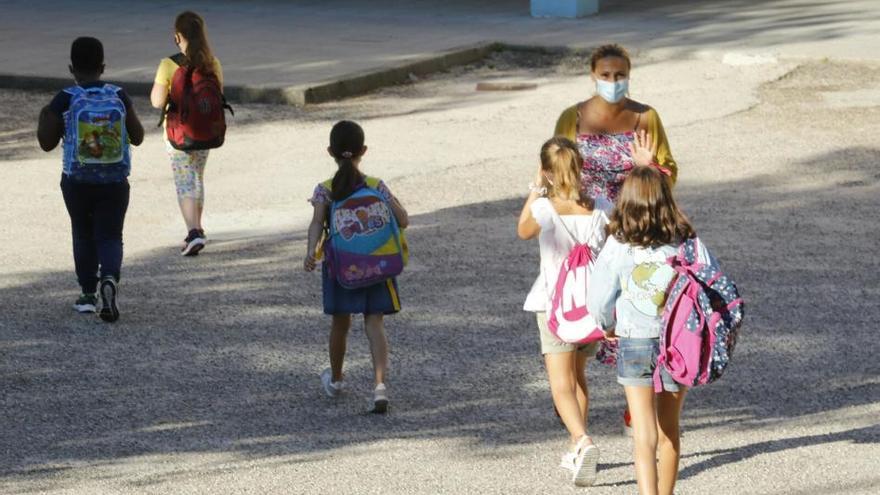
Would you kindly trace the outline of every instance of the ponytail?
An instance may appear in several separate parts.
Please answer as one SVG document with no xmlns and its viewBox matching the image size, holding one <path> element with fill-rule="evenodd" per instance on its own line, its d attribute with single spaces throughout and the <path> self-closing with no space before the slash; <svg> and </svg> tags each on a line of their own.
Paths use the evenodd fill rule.
<svg viewBox="0 0 880 495">
<path fill-rule="evenodd" d="M 357 186 L 365 179 L 364 175 L 358 171 L 353 161 L 362 155 L 364 148 L 364 131 L 357 123 L 350 121 L 339 121 L 333 127 L 330 134 L 330 152 L 336 160 L 339 167 L 331 182 L 331 197 L 335 202 L 346 198 L 352 194 Z"/>
<path fill-rule="evenodd" d="M 354 167 L 353 158 L 337 159 L 338 169 L 332 180 L 331 191 L 331 196 L 334 201 L 338 201 L 346 198 L 352 194 L 359 183 L 363 182 L 364 176 Z"/>
<path fill-rule="evenodd" d="M 541 168 L 545 171 L 551 173 L 553 177 L 553 182 L 549 187 L 548 196 L 568 200 L 573 200 L 583 203 L 587 208 L 593 209 L 593 200 L 582 191 L 581 176 L 582 160 L 575 144 L 570 140 L 561 136 L 557 136 L 546 141 L 542 147 L 540 153 Z"/>
</svg>

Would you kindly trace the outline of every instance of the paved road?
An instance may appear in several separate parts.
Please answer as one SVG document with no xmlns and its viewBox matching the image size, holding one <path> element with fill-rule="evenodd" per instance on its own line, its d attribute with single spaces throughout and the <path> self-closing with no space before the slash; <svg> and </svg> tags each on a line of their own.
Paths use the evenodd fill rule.
<svg viewBox="0 0 880 495">
<path fill-rule="evenodd" d="M 566 437 L 553 415 L 532 321 L 518 309 L 536 271 L 536 245 L 516 240 L 513 225 L 538 152 L 560 109 L 590 93 L 585 77 L 541 69 L 502 68 L 445 75 L 361 98 L 303 109 L 241 105 L 226 144 L 209 158 L 206 227 L 213 243 L 195 260 L 175 255 L 182 232 L 166 157 L 155 129 L 135 152 L 119 325 L 109 326 L 72 314 L 69 304 L 75 297 L 66 213 L 58 190 L 59 153 L 39 153 L 29 127 L 49 94 L 0 91 L 0 163 L 6 220 L 0 223 L 0 418 L 0 493 L 106 494 L 269 493 L 634 493 L 630 440 L 619 435 L 619 416 L 624 400 L 610 369 L 591 364 L 591 429 L 602 449 L 598 486 L 583 491 L 571 488 L 555 467 Z M 788 46 L 773 57 L 745 58 L 722 42 L 681 53 L 647 50 L 635 62 L 632 95 L 655 106 L 663 116 L 682 174 L 676 191 L 684 208 L 744 291 L 750 310 L 733 366 L 723 381 L 689 396 L 683 421 L 686 432 L 679 493 L 799 494 L 804 493 L 877 493 L 880 450 L 880 394 L 875 321 L 879 318 L 876 243 L 878 237 L 880 64 L 872 60 L 801 58 L 811 43 L 832 51 L 862 35 Z M 335 404 L 322 398 L 316 373 L 325 365 L 326 321 L 320 313 L 319 279 L 300 271 L 311 188 L 334 170 L 324 150 L 331 123 L 344 116 L 364 122 L 369 147 L 365 171 L 384 177 L 411 211 L 413 263 L 401 280 L 404 312 L 388 320 L 392 352 L 392 414 L 385 418 L 363 416 L 369 383 L 369 352 L 361 331 L 353 331 L 348 364 L 349 393 Z M 537 91 L 478 94 L 475 82 L 497 77 L 538 82 Z M 846 28 L 855 34 L 870 27 L 870 20 Z M 134 100 L 149 122 L 146 100 Z"/>
<path fill-rule="evenodd" d="M 682 1 L 658 2 L 643 0 L 614 2 L 598 16 L 578 20 L 529 18 L 527 0 L 451 1 L 422 0 L 406 1 L 395 0 L 278 1 L 263 0 L 251 1 L 194 1 L 185 4 L 205 15 L 215 50 L 224 63 L 227 82 L 234 85 L 281 87 L 320 82 L 410 60 L 448 49 L 486 41 L 503 41 L 516 44 L 590 47 L 612 39 L 638 50 L 658 50 L 667 55 L 681 56 L 719 48 L 757 53 L 878 59 L 877 50 L 865 50 L 880 38 L 880 12 L 874 0 L 831 2 L 780 0 L 753 2 L 712 0 L 698 3 Z M 0 5 L 0 74 L 65 77 L 70 43 L 77 35 L 96 35 L 105 41 L 108 78 L 125 81 L 151 81 L 160 58 L 174 51 L 171 32 L 173 19 L 179 9 L 174 3 L 157 0 L 122 2 L 107 0 L 64 1 L 60 0 L 1 0 Z"/>
</svg>

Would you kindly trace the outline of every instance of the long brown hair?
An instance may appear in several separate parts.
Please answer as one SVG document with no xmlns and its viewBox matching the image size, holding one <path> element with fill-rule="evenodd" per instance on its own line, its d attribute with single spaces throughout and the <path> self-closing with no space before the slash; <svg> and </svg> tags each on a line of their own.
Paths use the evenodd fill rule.
<svg viewBox="0 0 880 495">
<path fill-rule="evenodd" d="M 558 136 L 550 139 L 543 144 L 540 153 L 541 167 L 543 171 L 552 173 L 553 184 L 546 183 L 549 197 L 583 202 L 590 210 L 593 206 L 592 200 L 581 192 L 581 179 L 582 159 L 575 144 L 565 137 Z"/>
<path fill-rule="evenodd" d="M 187 42 L 185 57 L 186 56 L 188 65 L 205 73 L 212 73 L 215 71 L 214 62 L 214 57 L 208 42 L 206 29 L 204 19 L 193 11 L 184 11 L 177 16 L 174 25 L 175 31 L 181 35 Z"/>
<path fill-rule="evenodd" d="M 608 235 L 613 235 L 619 242 L 643 247 L 647 247 L 678 243 L 695 236 L 695 231 L 686 216 L 679 210 L 671 191 L 670 179 L 652 166 L 636 166 L 625 180 L 610 219 L 607 229 Z"/>
</svg>

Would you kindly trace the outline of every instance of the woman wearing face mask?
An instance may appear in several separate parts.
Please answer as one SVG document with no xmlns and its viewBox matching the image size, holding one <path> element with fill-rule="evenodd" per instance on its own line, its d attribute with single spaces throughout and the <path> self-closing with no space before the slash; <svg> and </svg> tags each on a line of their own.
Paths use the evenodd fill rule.
<svg viewBox="0 0 880 495">
<path fill-rule="evenodd" d="M 594 49 L 590 59 L 591 76 L 596 88 L 596 94 L 590 98 L 566 109 L 558 119 L 554 135 L 566 137 L 575 142 L 583 160 L 582 181 L 583 191 L 596 198 L 601 196 L 615 202 L 624 180 L 636 165 L 652 165 L 672 179 L 673 185 L 677 177 L 677 165 L 672 156 L 664 128 L 657 112 L 649 106 L 628 98 L 631 63 L 629 55 L 621 45 L 607 44 Z M 603 340 L 596 357 L 597 361 L 612 365 L 616 363 L 616 343 Z M 624 431 L 630 435 L 630 414 L 624 410 Z"/>
<path fill-rule="evenodd" d="M 556 122 L 555 135 L 564 136 L 575 142 L 583 161 L 583 171 L 582 178 L 584 190 L 594 196 L 603 196 L 614 202 L 624 179 L 635 165 L 653 165 L 671 177 L 674 182 L 677 176 L 677 166 L 672 156 L 663 126 L 657 113 L 653 108 L 628 98 L 631 63 L 627 50 L 616 44 L 599 46 L 591 55 L 591 78 L 596 86 L 596 95 L 565 110 Z"/>
</svg>

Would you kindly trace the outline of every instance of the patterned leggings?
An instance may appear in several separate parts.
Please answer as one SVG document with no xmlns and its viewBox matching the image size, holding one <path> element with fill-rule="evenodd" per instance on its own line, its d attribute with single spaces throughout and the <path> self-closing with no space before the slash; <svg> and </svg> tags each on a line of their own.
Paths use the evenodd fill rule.
<svg viewBox="0 0 880 495">
<path fill-rule="evenodd" d="M 174 148 L 166 140 L 166 149 L 171 161 L 178 199 L 189 198 L 195 199 L 200 204 L 204 203 L 204 183 L 203 178 L 209 150 L 180 151 Z"/>
</svg>

